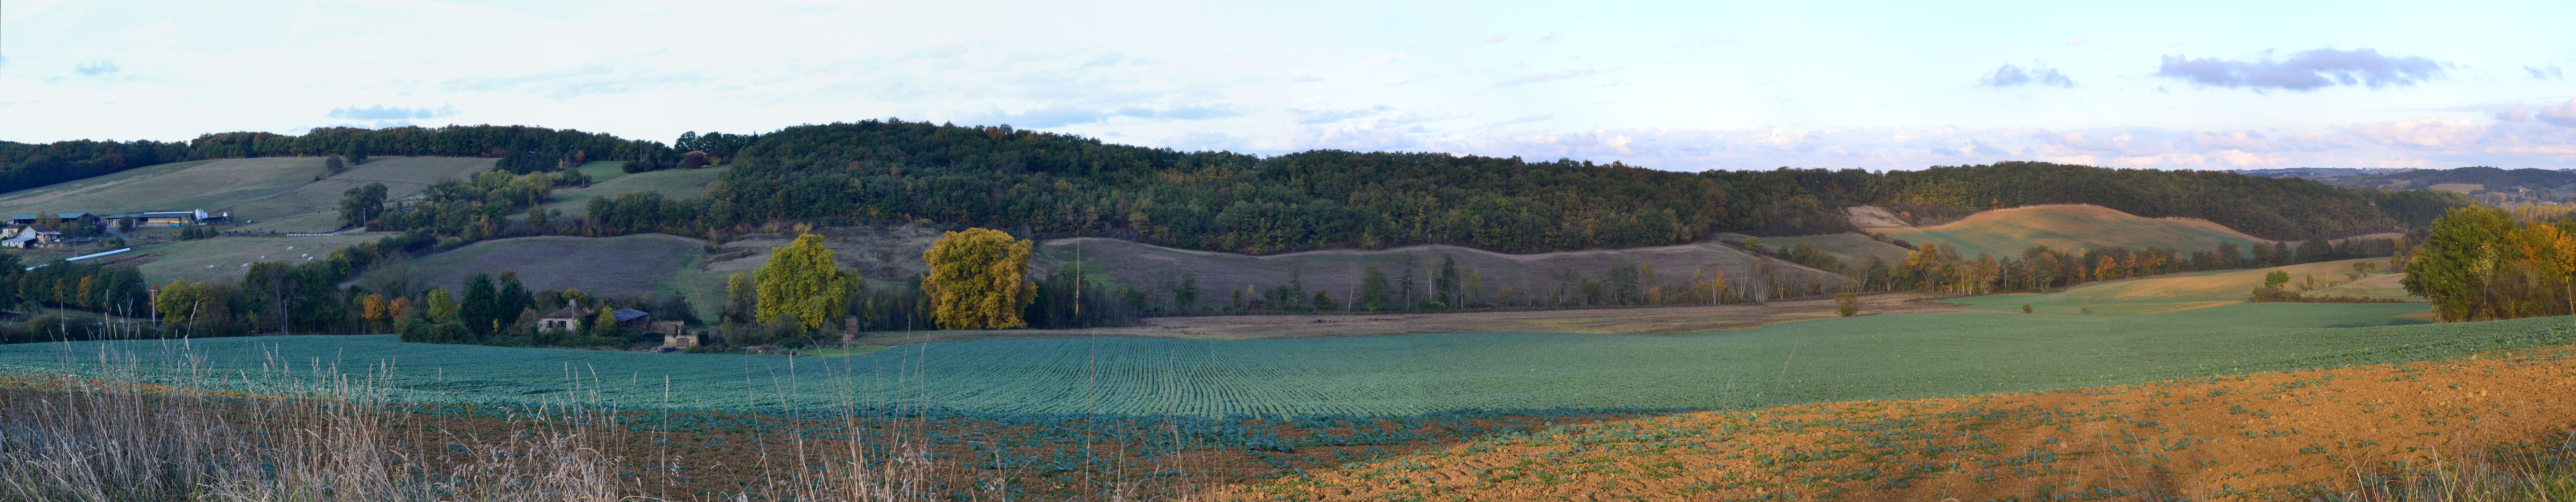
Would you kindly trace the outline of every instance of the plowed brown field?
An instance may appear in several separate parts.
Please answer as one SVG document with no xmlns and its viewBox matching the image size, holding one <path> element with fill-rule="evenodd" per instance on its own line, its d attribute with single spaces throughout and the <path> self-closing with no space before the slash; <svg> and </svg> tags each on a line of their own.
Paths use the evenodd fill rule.
<svg viewBox="0 0 2576 502">
<path fill-rule="evenodd" d="M 2001 394 L 1939 399 L 1826 403 L 1759 410 L 1688 413 L 1578 426 L 1435 449 L 1264 484 L 1227 487 L 1215 500 L 1976 500 L 2133 499 L 2292 499 L 2355 490 L 2367 476 L 2388 476 L 2461 461 L 2576 444 L 2576 350 L 2434 362 L 2211 378 L 2044 393 Z"/>
</svg>

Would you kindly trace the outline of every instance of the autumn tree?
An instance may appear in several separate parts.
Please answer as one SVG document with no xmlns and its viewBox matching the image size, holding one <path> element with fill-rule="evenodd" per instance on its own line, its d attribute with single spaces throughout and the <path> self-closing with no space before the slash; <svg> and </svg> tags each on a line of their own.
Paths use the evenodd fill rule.
<svg viewBox="0 0 2576 502">
<path fill-rule="evenodd" d="M 817 328 L 840 312 L 856 277 L 840 272 L 834 259 L 835 253 L 824 246 L 822 235 L 803 234 L 787 247 L 774 248 L 770 260 L 755 272 L 757 303 L 756 320 L 763 323 L 770 322 L 783 314 L 793 314 L 807 330 Z"/>
<path fill-rule="evenodd" d="M 2487 306 L 2487 291 L 2498 265 L 2510 257 L 2502 255 L 2516 251 L 2510 246 L 2499 246 L 2515 228 L 2515 224 L 2503 210 L 2481 207 L 2454 208 L 2434 222 L 2432 231 L 2416 249 L 2406 267 L 2407 277 L 2401 281 L 2409 293 L 2430 299 L 2439 317 L 2446 321 L 2472 320 L 2480 316 Z"/>
<path fill-rule="evenodd" d="M 971 228 L 964 231 L 947 233 L 923 255 L 931 271 L 921 284 L 931 301 L 935 321 L 942 329 L 1000 329 L 1026 326 L 1020 314 L 1034 298 L 1036 287 L 1024 276 L 1032 250 L 1032 242 L 1013 238 L 1004 232 L 980 228 Z"/>
</svg>

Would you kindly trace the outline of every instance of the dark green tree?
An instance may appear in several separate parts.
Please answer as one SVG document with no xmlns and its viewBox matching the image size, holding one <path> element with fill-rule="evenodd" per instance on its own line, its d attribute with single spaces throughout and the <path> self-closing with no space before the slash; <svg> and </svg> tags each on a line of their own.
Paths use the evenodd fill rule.
<svg viewBox="0 0 2576 502">
<path fill-rule="evenodd" d="M 388 195 L 388 188 L 381 183 L 368 183 L 370 184 L 344 191 L 343 196 L 339 203 L 339 210 L 344 227 L 353 227 L 364 226 L 370 221 L 375 220 L 382 212 L 385 200 Z"/>
<path fill-rule="evenodd" d="M 1388 308 L 1390 288 L 1387 277 L 1382 271 L 1372 264 L 1364 267 L 1360 293 L 1358 300 L 1360 306 L 1366 310 L 1375 311 Z"/>
<path fill-rule="evenodd" d="M 478 272 L 467 279 L 458 317 L 474 333 L 479 336 L 486 336 L 494 332 L 500 313 L 499 296 L 492 277 L 488 273 Z"/>
</svg>

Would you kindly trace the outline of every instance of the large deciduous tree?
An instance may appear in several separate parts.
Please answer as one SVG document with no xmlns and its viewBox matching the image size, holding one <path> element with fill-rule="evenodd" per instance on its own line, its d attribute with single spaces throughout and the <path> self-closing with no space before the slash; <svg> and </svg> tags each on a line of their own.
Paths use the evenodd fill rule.
<svg viewBox="0 0 2576 502">
<path fill-rule="evenodd" d="M 2487 293 L 2499 265 L 2511 261 L 2518 250 L 2502 244 L 2516 228 L 2516 223 L 2502 210 L 2480 207 L 2454 208 L 2433 223 L 2433 229 L 2406 264 L 2407 277 L 2400 281 L 2410 293 L 2430 299 L 2438 316 L 2447 321 L 2471 320 L 2481 316 L 2489 300 Z"/>
<path fill-rule="evenodd" d="M 756 320 L 765 324 L 784 314 L 791 314 L 800 321 L 804 329 L 813 329 L 834 318 L 842 311 L 842 302 L 847 299 L 855 276 L 842 273 L 834 260 L 834 252 L 824 247 L 821 235 L 803 234 L 788 246 L 774 249 L 771 257 L 755 274 L 758 301 Z"/>
<path fill-rule="evenodd" d="M 931 270 L 923 282 L 923 289 L 931 299 L 935 321 L 942 329 L 1000 329 L 1026 326 L 1020 314 L 1035 297 L 1036 286 L 1026 279 L 1026 267 L 1032 252 L 1032 242 L 1014 238 L 1001 231 L 971 227 L 964 231 L 947 233 L 923 255 Z"/>
</svg>

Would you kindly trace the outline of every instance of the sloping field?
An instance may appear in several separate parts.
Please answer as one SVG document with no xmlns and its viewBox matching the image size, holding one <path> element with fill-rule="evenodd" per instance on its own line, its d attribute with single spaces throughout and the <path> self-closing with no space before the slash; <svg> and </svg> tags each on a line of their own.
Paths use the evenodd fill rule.
<svg viewBox="0 0 2576 502">
<path fill-rule="evenodd" d="M 40 211 L 110 213 L 150 210 L 218 210 L 282 193 L 309 182 L 327 171 L 321 158 L 276 157 L 272 158 L 226 159 L 184 162 L 144 167 L 111 174 L 0 194 L 0 212 L 14 214 Z"/>
<path fill-rule="evenodd" d="M 2268 244 L 2272 241 L 2246 235 L 2205 220 L 2143 218 L 2099 206 L 2083 205 L 2050 205 L 1986 211 L 1956 222 L 1930 227 L 1864 228 L 1863 233 L 1881 233 L 1919 245 L 1935 242 L 1957 246 L 1960 252 L 1971 257 L 1980 252 L 1999 257 L 2016 255 L 2029 246 L 2044 245 L 2061 250 L 2097 249 L 2112 247 L 2142 248 L 2153 245 L 2185 251 L 2210 250 L 2222 242 L 2234 242 L 2243 250 L 2256 243 Z"/>
<path fill-rule="evenodd" d="M 576 289 L 595 294 L 620 295 L 656 292 L 667 296 L 677 276 L 688 272 L 703 250 L 703 241 L 661 234 L 640 234 L 605 238 L 550 236 L 490 240 L 373 270 L 350 281 L 356 284 L 374 284 L 400 280 L 416 287 L 440 287 L 459 292 L 468 276 L 479 271 L 497 275 L 504 270 L 513 270 L 531 291 Z M 712 299 L 693 297 L 700 304 L 712 303 Z"/>
<path fill-rule="evenodd" d="M 2245 301 L 2271 271 L 2280 270 L 2290 274 L 2293 282 L 2289 289 L 2295 291 L 2311 276 L 2321 288 L 2313 294 L 2357 296 L 2421 301 L 2407 296 L 2401 287 L 2391 288 L 2403 275 L 2374 275 L 2360 282 L 2331 288 L 2322 287 L 2331 281 L 2345 281 L 2353 263 L 2366 262 L 2384 265 L 2386 258 L 2333 261 L 2259 269 L 2199 272 L 2095 283 L 2056 293 L 1992 295 L 1946 300 L 1985 309 L 2018 312 L 2021 305 L 2028 304 L 2037 312 L 2055 314 L 2079 314 L 2089 307 L 2093 315 L 2136 315 L 2232 304 Z M 2418 310 L 2429 309 L 2423 304 L 2402 304 Z"/>
<path fill-rule="evenodd" d="M 1226 413 L 1407 415 L 1439 410 L 1551 410 L 1569 408 L 1748 408 L 1805 402 L 1922 397 L 2128 384 L 2165 379 L 2436 359 L 2492 350 L 2576 342 L 2560 318 L 2329 329 L 2321 326 L 2392 316 L 2391 305 L 2254 304 L 2131 317 L 1958 313 L 1837 318 L 1701 335 L 1455 334 L 1231 341 L 1130 338 L 991 340 L 910 345 L 852 357 L 791 361 L 783 356 L 642 353 L 399 343 L 388 335 L 283 337 L 0 345 L 0 372 L 53 371 L 95 365 L 102 347 L 136 351 L 137 360 L 174 362 L 162 375 L 253 372 L 279 361 L 335 363 L 346 369 L 396 361 L 392 385 L 409 389 L 411 398 L 468 401 L 520 400 L 531 394 L 569 390 L 564 368 L 595 372 L 603 382 L 587 384 L 606 403 L 637 407 L 662 402 L 660 376 L 671 378 L 674 404 L 695 407 L 743 407 L 775 402 L 782 391 L 816 403 L 831 402 L 847 388 L 837 378 L 904 383 L 908 402 L 995 412 L 1085 412 L 1218 416 Z M 204 357 L 189 364 L 180 350 Z"/>
<path fill-rule="evenodd" d="M 12 214 L 41 211 L 111 213 L 152 210 L 185 210 L 232 211 L 237 220 L 267 220 L 335 210 L 342 191 L 371 182 L 385 182 L 393 198 L 412 195 L 437 179 L 463 176 L 490 169 L 493 159 L 418 157 L 390 157 L 373 159 L 333 177 L 315 180 L 327 173 L 322 157 L 273 157 L 195 161 L 146 167 L 91 178 L 0 194 L 0 211 Z"/>
<path fill-rule="evenodd" d="M 224 237 L 143 245 L 126 254 L 145 255 L 131 260 L 151 260 L 137 267 L 151 283 L 159 284 L 174 280 L 204 281 L 215 280 L 238 280 L 246 270 L 245 262 L 274 261 L 295 263 L 307 260 L 306 255 L 321 256 L 344 247 L 380 239 L 390 234 L 355 234 L 311 237 Z"/>
<path fill-rule="evenodd" d="M 670 199 L 695 198 L 701 196 L 711 182 L 715 181 L 726 170 L 722 169 L 673 169 L 630 174 L 619 172 L 618 176 L 595 182 L 589 186 L 555 191 L 544 208 L 561 211 L 565 216 L 576 217 L 587 216 L 587 204 L 590 199 L 634 192 L 657 192 Z M 583 172 L 592 172 L 586 166 Z"/>
<path fill-rule="evenodd" d="M 271 196 L 229 207 L 236 221 L 257 221 L 241 229 L 248 231 L 275 231 L 291 233 L 316 233 L 332 231 L 341 227 L 336 206 L 346 190 L 380 182 L 388 187 L 388 200 L 400 200 L 417 194 L 433 183 L 442 179 L 466 177 L 492 169 L 496 159 L 435 157 L 380 157 L 321 180 L 312 180 Z"/>
<path fill-rule="evenodd" d="M 1833 255 L 1847 266 L 1858 266 L 1866 256 L 1877 256 L 1888 263 L 1901 263 L 1910 250 L 1887 243 L 1877 241 L 1866 235 L 1855 233 L 1836 233 L 1816 235 L 1760 237 L 1765 246 L 1780 249 L 1802 243 L 1814 244 L 1821 250 Z M 1741 241 L 1752 236 L 1741 234 L 1726 233 L 1719 236 L 1726 241 Z"/>
<path fill-rule="evenodd" d="M 1100 237 L 1047 240 L 1037 253 L 1052 266 L 1081 262 L 1111 279 L 1135 287 L 1161 291 L 1181 280 L 1184 273 L 1194 274 L 1201 290 L 1199 306 L 1228 305 L 1232 299 L 1228 289 L 1265 288 L 1289 283 L 1293 275 L 1307 291 L 1324 290 L 1345 302 L 1355 297 L 1365 266 L 1376 265 L 1393 285 L 1404 279 L 1409 271 L 1418 296 L 1423 296 L 1444 256 L 1454 258 L 1459 267 L 1477 272 L 1484 288 L 1478 297 L 1502 301 L 1507 286 L 1516 299 L 1578 296 L 1580 284 L 1561 279 L 1568 271 L 1597 282 L 1613 265 L 1651 266 L 1654 279 L 1663 283 L 1689 283 L 1695 269 L 1710 278 L 1723 271 L 1729 281 L 1744 281 L 1758 257 L 1717 243 L 1616 250 L 1596 250 L 1516 255 L 1446 245 L 1418 246 L 1384 250 L 1328 250 L 1261 256 L 1174 249 Z M 1777 278 L 1785 284 L 1839 286 L 1844 280 L 1841 276 L 1771 259 Z"/>
<path fill-rule="evenodd" d="M 2563 348 L 2485 358 L 2166 381 L 2045 393 L 1994 394 L 1944 399 L 1842 402 L 1745 411 L 1683 413 L 1501 436 L 1218 491 L 1209 500 L 2204 500 L 2356 500 L 2347 494 L 2387 489 L 2363 485 L 2370 476 L 2405 479 L 2472 465 L 2472 453 L 2494 458 L 2576 449 L 2576 355 Z"/>
</svg>

